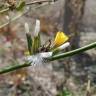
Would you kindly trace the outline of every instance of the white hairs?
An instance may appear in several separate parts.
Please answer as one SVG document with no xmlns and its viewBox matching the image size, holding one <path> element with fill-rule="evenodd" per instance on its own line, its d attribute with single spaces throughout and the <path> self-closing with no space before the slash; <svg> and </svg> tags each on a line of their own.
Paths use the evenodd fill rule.
<svg viewBox="0 0 96 96">
<path fill-rule="evenodd" d="M 30 62 L 32 62 L 31 65 L 33 67 L 40 66 L 44 64 L 45 63 L 45 59 L 52 56 L 52 52 L 41 52 L 43 53 L 39 53 L 35 55 L 29 56 L 26 57 L 26 60 Z"/>
</svg>

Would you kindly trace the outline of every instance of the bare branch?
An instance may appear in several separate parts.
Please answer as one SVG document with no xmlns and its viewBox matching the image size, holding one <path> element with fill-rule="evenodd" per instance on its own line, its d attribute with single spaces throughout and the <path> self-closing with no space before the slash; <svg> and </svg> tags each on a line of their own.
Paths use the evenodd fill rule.
<svg viewBox="0 0 96 96">
<path fill-rule="evenodd" d="M 55 1 L 51 0 L 40 0 L 38 1 L 34 1 L 24 4 L 27 5 L 31 5 L 40 3 L 49 2 L 54 2 L 58 0 L 53 0 Z"/>
</svg>

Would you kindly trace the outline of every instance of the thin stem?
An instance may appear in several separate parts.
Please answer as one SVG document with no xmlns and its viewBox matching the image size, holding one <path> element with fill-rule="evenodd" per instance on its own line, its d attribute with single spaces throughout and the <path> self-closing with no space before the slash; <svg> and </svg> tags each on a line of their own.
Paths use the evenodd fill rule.
<svg viewBox="0 0 96 96">
<path fill-rule="evenodd" d="M 27 5 L 31 5 L 40 3 L 47 2 L 54 2 L 51 0 L 41 0 L 39 1 L 34 1 L 24 4 Z"/>
<path fill-rule="evenodd" d="M 6 8 L 2 10 L 1 9 L 0 14 L 1 14 L 10 10 L 8 9 L 10 8 Z"/>
<path fill-rule="evenodd" d="M 8 22 L 1 25 L 0 28 L 0 29 L 8 25 L 9 23 L 15 21 L 16 20 L 28 12 L 28 9 L 26 12 L 22 13 L 15 17 L 10 20 L 10 22 L 8 20 Z"/>
<path fill-rule="evenodd" d="M 96 42 L 95 42 L 90 44 L 75 50 L 70 51 L 65 53 L 59 54 L 61 55 L 56 55 L 50 58 L 47 59 L 51 61 L 56 60 L 70 56 L 83 52 L 96 47 Z M 17 65 L 11 66 L 8 67 L 8 66 L 4 68 L 0 69 L 0 74 L 7 73 L 18 69 L 26 67 L 31 66 L 31 62 L 27 63 L 25 63 L 21 65 Z"/>
<path fill-rule="evenodd" d="M 52 2 L 52 0 L 47 0 L 49 1 L 45 0 L 41 0 L 43 1 L 36 1 L 30 2 L 25 4 L 26 6 L 38 3 L 48 2 Z M 12 20 L 11 18 L 11 22 L 12 22 L 16 20 L 22 16 L 23 15 L 27 13 L 26 11 L 25 13 L 23 13 L 19 15 L 18 16 L 13 18 Z M 5 13 L 3 12 L 9 11 L 9 8 L 7 8 L 5 9 L 0 11 L 0 13 Z M 0 28 L 2 28 L 8 25 L 10 23 L 8 22 L 0 26 Z M 33 8 L 35 9 L 39 8 L 45 5 L 40 5 L 40 6 Z"/>
<path fill-rule="evenodd" d="M 93 43 L 92 43 L 83 47 L 77 49 L 67 52 L 57 55 L 54 56 L 50 58 L 48 58 L 48 60 L 53 61 L 53 60 L 57 60 L 62 58 L 69 57 L 73 55 L 78 54 L 80 53 L 88 50 L 96 47 L 96 42 L 95 42 Z"/>
<path fill-rule="evenodd" d="M 39 1 L 34 1 L 26 3 L 24 4 L 27 6 L 40 3 L 49 2 L 53 2 L 52 0 L 41 0 Z M 1 14 L 10 10 L 9 8 L 10 7 L 6 8 L 0 11 Z M 56 1 L 58 0 L 53 1 L 55 2 Z"/>
<path fill-rule="evenodd" d="M 12 66 L 7 66 L 4 68 L 0 69 L 0 74 L 8 73 L 9 72 L 19 69 L 26 67 L 31 66 L 31 62 L 29 63 L 19 64 Z"/>
</svg>

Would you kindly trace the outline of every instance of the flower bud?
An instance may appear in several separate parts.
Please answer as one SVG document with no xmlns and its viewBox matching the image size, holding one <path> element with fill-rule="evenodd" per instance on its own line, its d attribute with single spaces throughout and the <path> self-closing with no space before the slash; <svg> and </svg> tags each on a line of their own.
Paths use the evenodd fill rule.
<svg viewBox="0 0 96 96">
<path fill-rule="evenodd" d="M 37 19 L 36 22 L 35 30 L 34 31 L 34 35 L 35 37 L 38 36 L 38 35 L 40 31 L 40 20 Z"/>
<path fill-rule="evenodd" d="M 25 32 L 28 33 L 29 33 L 29 27 L 28 23 L 25 23 Z"/>
</svg>

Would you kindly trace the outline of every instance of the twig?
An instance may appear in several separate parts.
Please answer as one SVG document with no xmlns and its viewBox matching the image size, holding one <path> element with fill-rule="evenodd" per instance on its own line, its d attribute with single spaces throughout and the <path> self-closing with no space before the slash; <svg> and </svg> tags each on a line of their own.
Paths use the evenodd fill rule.
<svg viewBox="0 0 96 96">
<path fill-rule="evenodd" d="M 49 58 L 47 59 L 51 61 L 56 60 L 70 56 L 83 52 L 96 47 L 96 42 L 90 44 L 75 50 L 64 53 L 63 53 L 59 55 L 54 56 L 54 57 Z M 21 68 L 31 66 L 31 62 L 29 63 L 25 63 L 21 65 L 16 65 L 3 68 L 0 69 L 0 74 L 7 73 Z"/>
<path fill-rule="evenodd" d="M 20 64 L 19 64 L 12 66 L 8 66 L 4 68 L 0 69 L 0 74 L 8 73 L 9 72 L 19 69 L 26 67 L 31 66 L 31 62 L 28 63 Z"/>
<path fill-rule="evenodd" d="M 27 11 L 21 14 L 20 14 L 12 19 L 10 21 L 12 22 L 18 19 L 22 16 L 26 14 L 28 11 L 27 9 Z M 1 25 L 0 28 L 0 29 L 8 25 L 10 23 L 8 20 L 8 22 Z M 34 7 L 34 9 L 37 9 L 44 6 L 45 5 L 41 5 L 37 7 Z"/>
<path fill-rule="evenodd" d="M 35 4 L 47 2 L 53 2 L 52 0 L 42 0 L 38 1 L 34 1 L 26 3 L 25 2 L 25 6 L 34 5 Z M 0 15 L 1 14 L 5 12 L 9 11 L 10 8 L 8 8 L 10 7 L 6 8 L 0 11 Z M 58 0 L 54 0 L 54 2 L 57 1 Z"/>
<path fill-rule="evenodd" d="M 52 2 L 52 0 L 47 0 L 49 1 L 44 0 L 40 1 L 36 1 L 24 4 L 26 5 L 30 5 L 38 3 L 42 2 L 40 3 L 45 2 Z M 21 14 L 16 17 L 15 16 L 12 20 L 11 18 L 11 22 L 15 21 L 16 20 L 28 12 L 25 12 Z M 0 28 L 2 28 L 9 24 L 9 22 L 6 23 L 0 26 Z M 7 8 L 1 11 L 0 12 L 1 13 L 8 11 L 9 11 L 9 8 Z M 41 5 L 33 8 L 36 9 L 37 9 L 46 5 Z"/>
<path fill-rule="evenodd" d="M 1 14 L 5 12 L 9 11 L 9 8 L 7 8 L 2 10 L 1 9 L 0 14 Z"/>
<path fill-rule="evenodd" d="M 28 12 L 28 9 L 27 11 L 21 14 L 20 14 L 17 16 L 13 18 L 12 19 L 10 17 L 11 20 L 9 21 L 11 22 L 8 21 L 8 22 L 1 25 L 0 28 L 2 28 L 8 25 L 9 23 L 12 22 L 16 20 Z"/>
<path fill-rule="evenodd" d="M 18 19 L 22 16 L 26 14 L 28 11 L 27 9 L 27 11 L 21 14 L 20 14 L 12 19 L 10 21 L 12 22 Z M 8 25 L 10 23 L 8 20 L 8 22 L 1 25 L 0 28 L 0 29 Z M 46 5 L 41 5 L 37 7 L 34 7 L 34 9 L 37 9 Z M 32 8 L 32 10 L 33 10 L 33 9 Z"/>
<path fill-rule="evenodd" d="M 38 1 L 34 1 L 24 4 L 27 5 L 31 5 L 40 3 L 49 2 L 53 2 L 52 0 L 40 0 Z M 56 1 L 58 0 L 53 1 L 55 2 Z"/>
<path fill-rule="evenodd" d="M 91 80 L 89 78 L 87 85 L 86 92 L 86 96 L 91 96 Z"/>
<path fill-rule="evenodd" d="M 57 55 L 54 56 L 48 59 L 49 60 L 51 61 L 56 60 L 63 58 L 72 56 L 73 55 L 78 54 L 82 52 L 86 51 L 93 48 L 96 48 L 96 42 L 95 42 L 93 43 L 92 43 L 83 47 L 79 48 L 78 49 L 67 52 Z"/>
</svg>

